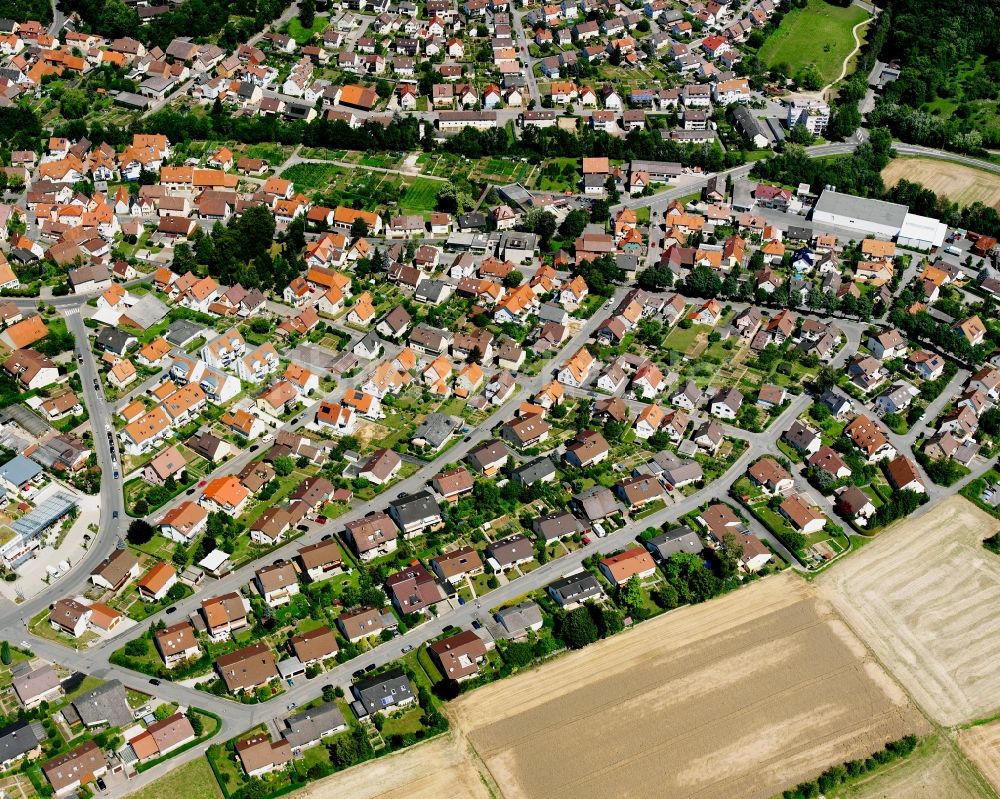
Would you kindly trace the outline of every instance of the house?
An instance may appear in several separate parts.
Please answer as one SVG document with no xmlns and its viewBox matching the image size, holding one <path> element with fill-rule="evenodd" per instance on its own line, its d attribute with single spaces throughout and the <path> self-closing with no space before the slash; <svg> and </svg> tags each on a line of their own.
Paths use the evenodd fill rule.
<svg viewBox="0 0 1000 799">
<path fill-rule="evenodd" d="M 86 728 L 93 728 L 106 726 L 119 727 L 132 722 L 134 715 L 127 702 L 125 690 L 121 682 L 117 680 L 110 680 L 79 696 L 72 703 L 74 709 Z"/>
<path fill-rule="evenodd" d="M 284 738 L 276 742 L 272 742 L 268 733 L 261 733 L 239 741 L 235 744 L 235 751 L 248 777 L 259 777 L 274 770 L 285 767 L 292 759 L 292 751 L 291 744 Z"/>
<path fill-rule="evenodd" d="M 899 455 L 887 464 L 887 473 L 890 484 L 898 491 L 913 491 L 920 494 L 926 493 L 926 488 L 920 476 L 914 461 L 903 455 Z"/>
<path fill-rule="evenodd" d="M 710 413 L 714 416 L 728 420 L 735 420 L 743 403 L 743 396 L 741 392 L 734 388 L 726 388 L 720 390 L 711 401 L 710 406 Z"/>
<path fill-rule="evenodd" d="M 496 439 L 486 441 L 468 453 L 466 457 L 469 463 L 480 473 L 486 476 L 492 476 L 505 466 L 511 454 L 509 450 L 504 443 Z"/>
<path fill-rule="evenodd" d="M 590 523 L 598 523 L 621 512 L 621 507 L 610 490 L 604 486 L 596 485 L 575 495 L 572 500 L 572 504 Z"/>
<path fill-rule="evenodd" d="M 773 458 L 765 456 L 749 467 L 748 472 L 751 481 L 769 495 L 785 494 L 793 489 L 794 484 L 791 474 Z"/>
<path fill-rule="evenodd" d="M 64 598 L 57 601 L 50 612 L 49 617 L 50 626 L 58 632 L 67 634 L 75 638 L 79 638 L 87 628 L 91 614 L 89 607 L 80 603 L 73 599 Z"/>
<path fill-rule="evenodd" d="M 172 669 L 178 665 L 190 659 L 196 658 L 201 655 L 201 649 L 197 639 L 193 625 L 188 621 L 182 621 L 158 631 L 154 635 L 154 642 L 162 658 L 167 669 Z"/>
<path fill-rule="evenodd" d="M 606 558 L 600 561 L 599 566 L 600 570 L 611 583 L 619 587 L 624 586 L 633 576 L 643 581 L 654 575 L 656 571 L 656 565 L 650 553 L 641 546 L 636 546 L 618 554 Z"/>
<path fill-rule="evenodd" d="M 578 468 L 583 468 L 601 462 L 610 454 L 610 447 L 601 433 L 594 431 L 583 431 L 578 433 L 566 447 L 563 458 L 570 464 Z"/>
<path fill-rule="evenodd" d="M 304 547 L 298 550 L 298 559 L 302 572 L 308 576 L 310 582 L 316 582 L 324 580 L 343 572 L 343 558 L 339 546 L 335 540 L 331 539 Z"/>
<path fill-rule="evenodd" d="M 436 474 L 431 481 L 432 488 L 448 502 L 455 502 L 462 496 L 472 492 L 475 483 L 472 476 L 464 467 L 457 467 L 449 471 Z"/>
<path fill-rule="evenodd" d="M 96 566 L 90 576 L 90 581 L 96 586 L 115 592 L 119 591 L 132 580 L 137 578 L 140 571 L 138 562 L 133 553 L 128 549 L 117 549 Z"/>
<path fill-rule="evenodd" d="M 388 713 L 413 704 L 417 701 L 411 684 L 401 668 L 395 667 L 379 675 L 363 679 L 352 686 L 351 690 L 357 700 L 353 705 L 359 717 L 372 716 L 381 713 Z"/>
<path fill-rule="evenodd" d="M 358 470 L 358 477 L 365 479 L 376 485 L 383 485 L 392 481 L 402 465 L 402 459 L 395 451 L 383 448 L 375 451 Z"/>
<path fill-rule="evenodd" d="M 483 563 L 477 551 L 469 546 L 464 546 L 431 559 L 432 568 L 439 578 L 454 585 L 463 582 L 466 578 L 483 572 Z"/>
<path fill-rule="evenodd" d="M 557 470 L 555 464 L 548 456 L 540 456 L 511 471 L 512 478 L 523 485 L 529 486 L 539 482 L 550 482 L 555 479 Z"/>
<path fill-rule="evenodd" d="M 253 690 L 280 676 L 272 653 L 265 643 L 259 642 L 218 658 L 215 663 L 215 669 L 225 684 L 228 691 L 234 694 L 241 691 Z"/>
<path fill-rule="evenodd" d="M 543 543 L 547 544 L 577 535 L 585 531 L 586 527 L 578 518 L 571 513 L 564 511 L 557 511 L 532 520 L 532 529 Z"/>
<path fill-rule="evenodd" d="M 859 526 L 867 526 L 868 522 L 876 514 L 876 509 L 870 497 L 857 486 L 851 485 L 843 487 L 836 492 L 836 507 L 838 512 Z"/>
<path fill-rule="evenodd" d="M 30 709 L 37 706 L 43 701 L 54 700 L 62 694 L 62 684 L 53 667 L 48 663 L 33 670 L 13 676 L 12 687 L 17 698 L 25 709 Z"/>
<path fill-rule="evenodd" d="M 490 543 L 486 549 L 487 561 L 494 571 L 505 571 L 530 562 L 534 559 L 534 552 L 532 542 L 521 534 L 514 534 Z"/>
<path fill-rule="evenodd" d="M 289 603 L 292 597 L 299 594 L 300 589 L 295 569 L 291 562 L 285 561 L 258 569 L 255 573 L 255 584 L 264 602 L 272 607 L 277 607 Z"/>
<path fill-rule="evenodd" d="M 147 602 L 161 601 L 178 581 L 176 569 L 170 564 L 161 562 L 154 565 L 137 583 L 138 594 L 140 599 Z"/>
<path fill-rule="evenodd" d="M 333 631 L 329 627 L 324 625 L 304 633 L 294 635 L 288 641 L 296 657 L 305 667 L 331 657 L 335 655 L 339 648 Z"/>
<path fill-rule="evenodd" d="M 20 720 L 0 728 L 0 766 L 6 771 L 19 762 L 26 762 L 34 759 L 42 753 L 41 742 L 46 738 L 39 722 L 31 723 L 26 720 Z"/>
<path fill-rule="evenodd" d="M 970 346 L 977 346 L 983 342 L 986 334 L 986 329 L 979 316 L 973 316 L 963 321 L 955 324 L 952 329 L 958 331 Z"/>
<path fill-rule="evenodd" d="M 877 359 L 884 360 L 891 358 L 905 357 L 908 350 L 907 341 L 899 330 L 895 328 L 881 332 L 877 335 L 869 336 L 867 343 L 868 348 Z"/>
<path fill-rule="evenodd" d="M 281 729 L 281 734 L 291 747 L 294 755 L 317 744 L 325 738 L 347 729 L 347 724 L 336 702 L 327 702 L 296 714 L 285 719 L 285 729 Z"/>
<path fill-rule="evenodd" d="M 803 534 L 810 534 L 822 530 L 826 522 L 826 517 L 799 494 L 792 494 L 783 501 L 779 507 L 780 514 L 786 518 L 794 529 Z"/>
<path fill-rule="evenodd" d="M 129 739 L 128 743 L 133 753 L 140 762 L 162 757 L 191 741 L 195 740 L 197 736 L 190 721 L 183 713 L 176 712 L 166 718 L 149 724 L 146 729 L 134 737 Z"/>
<path fill-rule="evenodd" d="M 245 628 L 248 623 L 249 602 L 236 592 L 232 592 L 204 600 L 201 604 L 201 612 L 204 619 L 208 634 L 212 640 L 217 642 L 228 639 L 233 632 Z"/>
<path fill-rule="evenodd" d="M 32 349 L 16 349 L 3 364 L 4 371 L 24 388 L 30 390 L 41 389 L 58 381 L 59 377 L 59 372 L 55 363 L 47 357 Z"/>
<path fill-rule="evenodd" d="M 580 606 L 587 601 L 600 601 L 605 595 L 597 579 L 590 572 L 582 571 L 556 581 L 548 585 L 546 589 L 548 593 L 563 609 L 568 611 Z"/>
<path fill-rule="evenodd" d="M 487 652 L 486 646 L 481 638 L 472 630 L 465 630 L 428 645 L 427 649 L 431 658 L 439 667 L 442 675 L 447 679 L 459 682 L 475 677 L 479 671 L 479 664 L 485 660 Z"/>
<path fill-rule="evenodd" d="M 362 561 L 368 561 L 396 550 L 398 533 L 392 520 L 385 512 L 374 512 L 359 520 L 347 523 L 345 527 L 345 538 L 347 542 Z"/>
<path fill-rule="evenodd" d="M 648 539 L 645 543 L 646 548 L 655 559 L 661 562 L 665 561 L 674 554 L 685 552 L 690 554 L 699 555 L 705 547 L 700 537 L 686 526 L 682 526 Z"/>
<path fill-rule="evenodd" d="M 389 504 L 389 514 L 403 533 L 405 539 L 419 534 L 430 528 L 440 524 L 442 520 L 440 507 L 429 492 L 421 491 L 415 494 L 398 497 Z"/>
<path fill-rule="evenodd" d="M 713 540 L 718 544 L 723 544 L 726 535 L 734 535 L 747 532 L 745 525 L 728 505 L 721 503 L 714 503 L 698 513 L 695 520 L 706 529 Z"/>
<path fill-rule="evenodd" d="M 835 480 L 845 479 L 851 475 L 852 471 L 847 465 L 839 453 L 830 447 L 824 446 L 808 457 L 807 462 L 810 467 L 820 470 L 831 476 Z"/>
<path fill-rule="evenodd" d="M 356 643 L 370 636 L 379 634 L 383 630 L 394 626 L 395 618 L 391 613 L 382 614 L 378 610 L 363 607 L 358 609 L 343 611 L 337 618 L 337 625 L 344 637 L 351 643 Z"/>
<path fill-rule="evenodd" d="M 431 607 L 445 598 L 444 592 L 433 575 L 417 561 L 413 561 L 407 566 L 386 578 L 386 589 L 394 605 L 400 613 L 405 614 L 422 611 L 429 614 Z"/>
<path fill-rule="evenodd" d="M 43 764 L 42 769 L 56 796 L 67 795 L 83 785 L 103 776 L 108 771 L 108 763 L 103 749 L 91 740 Z"/>
<path fill-rule="evenodd" d="M 869 463 L 873 463 L 881 460 L 894 458 L 897 453 L 878 423 L 861 414 L 857 417 L 844 428 L 844 433 L 865 456 Z"/>
<path fill-rule="evenodd" d="M 623 479 L 616 484 L 616 490 L 621 499 L 627 504 L 631 511 L 635 512 L 652 502 L 665 499 L 666 495 L 662 486 L 656 478 L 650 475 L 640 475 Z"/>
</svg>

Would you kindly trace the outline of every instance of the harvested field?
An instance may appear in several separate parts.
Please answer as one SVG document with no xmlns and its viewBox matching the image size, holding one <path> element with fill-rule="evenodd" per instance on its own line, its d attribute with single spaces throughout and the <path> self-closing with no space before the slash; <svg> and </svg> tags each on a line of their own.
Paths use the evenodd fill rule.
<svg viewBox="0 0 1000 799">
<path fill-rule="evenodd" d="M 815 601 L 813 588 L 787 573 L 699 606 L 681 609 L 510 680 L 486 686 L 452 703 L 448 710 L 488 767 L 506 799 L 587 797 L 768 797 L 843 760 L 866 755 L 909 732 L 924 734 L 929 727 L 903 693 L 827 606 Z"/>
<path fill-rule="evenodd" d="M 886 185 L 891 186 L 904 179 L 917 183 L 964 206 L 979 201 L 994 207 L 1000 206 L 1000 178 L 994 173 L 932 158 L 902 157 L 893 160 L 883 169 L 882 176 Z"/>
<path fill-rule="evenodd" d="M 817 579 L 816 586 L 837 608 L 847 623 L 872 649 L 930 716 L 942 724 L 952 725 L 991 715 L 1000 705 L 1000 594 L 1000 559 L 980 546 L 983 538 L 1000 528 L 1000 522 L 960 496 L 953 496 L 918 518 L 902 521 L 855 554 Z"/>
<path fill-rule="evenodd" d="M 922 742 L 910 757 L 879 770 L 871 777 L 846 789 L 840 789 L 830 793 L 828 799 L 945 799 L 985 799 L 992 795 L 972 766 L 956 752 L 950 742 L 935 734 Z"/>
<path fill-rule="evenodd" d="M 445 735 L 430 742 L 407 749 L 402 752 L 346 770 L 326 779 L 314 783 L 291 795 L 291 799 L 338 799 L 342 797 L 353 799 L 490 799 L 490 794 L 469 755 L 463 751 L 460 742 L 452 735 Z"/>
<path fill-rule="evenodd" d="M 1000 792 L 1000 721 L 989 724 L 975 727 L 961 731 L 958 735 L 958 742 L 968 758 L 979 768 L 983 775 L 997 792 Z"/>
</svg>

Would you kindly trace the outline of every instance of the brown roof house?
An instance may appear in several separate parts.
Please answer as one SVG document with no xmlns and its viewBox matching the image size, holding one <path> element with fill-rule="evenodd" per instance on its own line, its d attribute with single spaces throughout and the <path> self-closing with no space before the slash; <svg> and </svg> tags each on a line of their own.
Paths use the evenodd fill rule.
<svg viewBox="0 0 1000 799">
<path fill-rule="evenodd" d="M 289 603 L 292 597 L 299 594 L 300 589 L 295 569 L 291 562 L 285 561 L 256 570 L 255 583 L 264 601 L 273 608 Z"/>
<path fill-rule="evenodd" d="M 482 639 L 471 630 L 466 630 L 428 645 L 428 650 L 432 660 L 436 662 L 445 678 L 459 682 L 475 677 L 479 672 L 479 665 L 486 659 L 487 649 Z"/>
<path fill-rule="evenodd" d="M 307 546 L 298 550 L 298 558 L 303 573 L 307 575 L 310 582 L 318 582 L 339 574 L 343 571 L 343 557 L 337 540 L 331 539 Z"/>
<path fill-rule="evenodd" d="M 91 582 L 96 586 L 117 592 L 134 579 L 138 577 L 140 570 L 138 562 L 132 552 L 127 549 L 117 549 L 100 563 L 95 568 L 90 577 Z"/>
<path fill-rule="evenodd" d="M 228 639 L 232 632 L 245 628 L 248 623 L 249 604 L 238 592 L 232 592 L 203 600 L 201 606 L 201 611 L 205 621 L 207 630 L 213 641 L 219 641 Z"/>
<path fill-rule="evenodd" d="M 311 631 L 295 635 L 290 640 L 290 644 L 295 655 L 303 665 L 307 666 L 337 654 L 338 647 L 334 633 L 329 627 L 324 625 Z"/>
<path fill-rule="evenodd" d="M 369 561 L 375 558 L 395 551 L 397 547 L 398 529 L 390 517 L 385 512 L 374 512 L 358 520 L 345 524 L 345 536 L 351 547 L 362 561 Z"/>
<path fill-rule="evenodd" d="M 442 579 L 452 584 L 458 584 L 464 581 L 467 577 L 482 573 L 484 569 L 479 553 L 474 549 L 468 546 L 464 546 L 457 549 L 443 554 L 431 560 L 431 565 L 436 574 Z"/>
<path fill-rule="evenodd" d="M 337 625 L 341 632 L 348 641 L 355 643 L 373 635 L 377 635 L 388 626 L 386 622 L 395 618 L 391 613 L 383 613 L 371 607 L 364 607 L 342 612 L 337 619 Z"/>
<path fill-rule="evenodd" d="M 196 637 L 193 625 L 188 621 L 182 621 L 157 632 L 154 637 L 155 644 L 163 659 L 166 668 L 171 669 L 187 660 L 199 657 L 201 653 L 200 646 Z"/>
<path fill-rule="evenodd" d="M 800 495 L 792 494 L 781 503 L 779 511 L 790 523 L 794 529 L 804 534 L 809 534 L 822 530 L 826 522 L 826 517 Z"/>
<path fill-rule="evenodd" d="M 773 458 L 764 457 L 749 467 L 748 474 L 752 482 L 768 495 L 784 494 L 793 489 L 794 483 L 791 474 Z"/>
<path fill-rule="evenodd" d="M 216 659 L 215 668 L 231 694 L 243 690 L 252 690 L 280 676 L 272 653 L 265 643 L 259 642 Z"/>
<path fill-rule="evenodd" d="M 90 783 L 107 772 L 108 763 L 103 751 L 94 741 L 88 741 L 80 746 L 45 763 L 42 768 L 56 795 L 63 796 L 83 785 Z"/>
<path fill-rule="evenodd" d="M 290 743 L 283 738 L 275 742 L 271 741 L 269 736 L 266 732 L 238 741 L 235 747 L 236 752 L 247 775 L 251 777 L 258 777 L 271 771 L 282 768 L 292 759 L 292 752 Z"/>
<path fill-rule="evenodd" d="M 386 581 L 386 586 L 393 603 L 401 613 L 429 612 L 430 607 L 445 598 L 444 593 L 434 576 L 419 562 L 415 562 L 389 577 Z"/>
</svg>

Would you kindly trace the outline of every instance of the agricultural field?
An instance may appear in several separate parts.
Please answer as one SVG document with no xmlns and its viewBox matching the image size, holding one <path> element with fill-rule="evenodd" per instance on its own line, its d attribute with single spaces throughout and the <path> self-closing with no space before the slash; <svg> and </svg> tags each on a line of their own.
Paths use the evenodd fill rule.
<svg viewBox="0 0 1000 799">
<path fill-rule="evenodd" d="M 965 754 L 979 769 L 995 791 L 1000 792 L 1000 720 L 991 723 L 973 727 L 961 731 L 958 735 L 958 743 Z"/>
<path fill-rule="evenodd" d="M 448 184 L 443 181 L 417 177 L 406 189 L 400 198 L 399 205 L 402 210 L 417 213 L 431 212 L 435 209 L 438 194 Z"/>
<path fill-rule="evenodd" d="M 868 13 L 857 6 L 851 5 L 846 8 L 832 5 L 822 0 L 811 0 L 805 9 L 794 9 L 785 15 L 778 29 L 765 41 L 758 54 L 762 62 L 769 67 L 779 64 L 787 64 L 790 77 L 796 74 L 803 68 L 814 67 L 825 84 L 834 82 L 840 75 L 844 60 L 856 48 L 851 28 L 866 19 Z"/>
<path fill-rule="evenodd" d="M 917 183 L 963 206 L 979 201 L 989 206 L 1000 207 L 1000 180 L 996 174 L 974 168 L 930 158 L 912 157 L 900 157 L 892 160 L 882 171 L 882 178 L 887 186 L 893 186 L 903 179 Z"/>
<path fill-rule="evenodd" d="M 501 683 L 494 683 L 464 696 L 449 706 L 449 713 L 485 763 L 505 799 L 626 796 L 637 797 L 769 797 L 845 759 L 865 756 L 907 733 L 926 734 L 928 725 L 895 682 L 870 658 L 861 642 L 814 595 L 814 589 L 792 575 L 781 575 L 710 602 L 663 615 L 628 632 Z"/>
<path fill-rule="evenodd" d="M 925 739 L 909 757 L 878 770 L 874 775 L 845 788 L 838 789 L 828 794 L 828 799 L 939 799 L 943 797 L 950 799 L 985 799 L 992 795 L 982 778 L 968 762 L 955 749 L 953 743 L 936 734 Z"/>
<path fill-rule="evenodd" d="M 222 799 L 222 794 L 206 758 L 202 756 L 172 771 L 141 789 L 142 799 L 176 799 L 182 795 L 186 799 Z"/>
<path fill-rule="evenodd" d="M 345 770 L 331 777 L 314 783 L 290 795 L 290 799 L 331 799 L 335 797 L 349 797 L 353 799 L 488 799 L 496 794 L 486 787 L 488 776 L 481 773 L 462 749 L 455 735 L 444 735 L 426 743 L 405 749 L 401 752 Z"/>
<path fill-rule="evenodd" d="M 298 163 L 284 170 L 281 176 L 286 179 L 292 181 L 295 185 L 296 191 L 309 192 L 326 188 L 333 180 L 345 171 L 341 168 L 332 164 L 306 163 Z"/>
<path fill-rule="evenodd" d="M 898 522 L 861 550 L 815 581 L 822 595 L 831 601 L 854 631 L 870 646 L 884 665 L 906 686 L 918 704 L 938 723 L 951 725 L 989 716 L 1000 706 L 1000 671 L 995 667 L 1000 653 L 1000 559 L 983 548 L 980 541 L 1000 528 L 1000 522 L 959 495 L 940 502 L 924 515 Z"/>
</svg>

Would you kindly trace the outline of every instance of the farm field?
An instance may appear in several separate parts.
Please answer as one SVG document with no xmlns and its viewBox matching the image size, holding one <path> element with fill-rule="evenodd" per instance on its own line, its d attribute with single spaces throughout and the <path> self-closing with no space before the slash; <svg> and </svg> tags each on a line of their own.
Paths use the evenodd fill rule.
<svg viewBox="0 0 1000 799">
<path fill-rule="evenodd" d="M 961 748 L 969 759 L 976 765 L 995 790 L 1000 794 L 1000 720 L 992 723 L 974 727 L 961 731 L 958 735 L 958 741 Z"/>
<path fill-rule="evenodd" d="M 1000 207 L 1000 182 L 996 174 L 974 168 L 930 158 L 911 157 L 901 157 L 892 160 L 882 171 L 882 177 L 887 186 L 893 186 L 902 179 L 917 183 L 964 206 L 979 201 L 989 206 Z"/>
<path fill-rule="evenodd" d="M 764 42 L 758 54 L 763 63 L 770 67 L 780 63 L 788 64 L 791 76 L 807 66 L 814 66 L 825 83 L 834 82 L 840 74 L 844 60 L 855 47 L 851 28 L 866 19 L 868 13 L 853 4 L 845 8 L 832 5 L 822 0 L 811 0 L 805 9 L 794 9 L 785 15 L 778 29 Z"/>
<path fill-rule="evenodd" d="M 826 607 L 814 599 L 814 589 L 791 575 L 782 575 L 710 602 L 661 616 L 628 632 L 509 680 L 483 687 L 449 705 L 449 713 L 486 764 L 506 799 L 627 796 L 634 797 L 769 797 L 843 760 L 867 755 L 907 733 L 925 734 L 929 727 L 895 682 L 868 656 L 864 647 Z"/>
<path fill-rule="evenodd" d="M 899 522 L 861 550 L 816 580 L 820 594 L 831 601 L 854 631 L 865 640 L 886 667 L 904 684 L 924 710 L 939 723 L 951 725 L 989 716 L 1000 706 L 1000 671 L 996 667 L 1000 652 L 1000 559 L 980 546 L 983 538 L 1000 528 L 1000 522 L 958 495 L 938 503 L 931 511 L 917 518 Z"/>
<path fill-rule="evenodd" d="M 406 189 L 399 201 L 400 209 L 417 213 L 433 211 L 436 205 L 437 195 L 447 184 L 441 181 L 418 177 Z"/>
<path fill-rule="evenodd" d="M 290 799 L 334 799 L 338 797 L 349 797 L 353 799 L 490 799 L 491 795 L 478 771 L 453 735 L 443 735 L 431 741 L 383 758 L 354 767 L 312 784 L 290 795 Z"/>
<path fill-rule="evenodd" d="M 206 759 L 203 755 L 172 771 L 141 789 L 142 799 L 176 799 L 181 796 L 187 799 L 222 799 L 222 793 Z"/>
<path fill-rule="evenodd" d="M 828 794 L 828 799 L 939 799 L 944 796 L 950 799 L 984 799 L 993 795 L 972 766 L 957 753 L 950 741 L 943 740 L 940 735 L 933 735 L 921 743 L 910 757 L 881 769 L 872 776 L 846 788 L 836 790 Z"/>
</svg>

